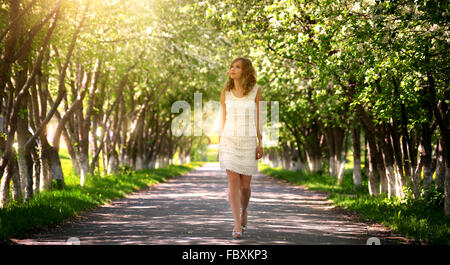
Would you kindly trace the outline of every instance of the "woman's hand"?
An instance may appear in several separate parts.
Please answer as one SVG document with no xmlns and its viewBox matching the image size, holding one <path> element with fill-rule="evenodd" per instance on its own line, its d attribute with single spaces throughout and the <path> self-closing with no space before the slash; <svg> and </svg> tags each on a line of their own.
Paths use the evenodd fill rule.
<svg viewBox="0 0 450 265">
<path fill-rule="evenodd" d="M 217 159 L 219 162 L 220 145 L 221 136 L 219 133 L 219 147 L 217 155 Z"/>
<path fill-rule="evenodd" d="M 258 145 L 256 149 L 256 155 L 255 153 L 256 157 L 256 160 L 260 159 L 263 155 L 263 149 L 261 145 Z"/>
</svg>

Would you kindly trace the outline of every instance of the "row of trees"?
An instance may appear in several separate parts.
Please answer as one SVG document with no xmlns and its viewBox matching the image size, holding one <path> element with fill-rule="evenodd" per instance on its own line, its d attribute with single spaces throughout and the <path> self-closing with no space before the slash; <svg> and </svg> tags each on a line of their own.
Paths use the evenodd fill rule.
<svg viewBox="0 0 450 265">
<path fill-rule="evenodd" d="M 236 43 L 245 43 L 248 52 L 258 69 L 258 78 L 263 87 L 264 100 L 280 100 L 281 137 L 279 146 L 265 153 L 277 153 L 287 161 L 297 161 L 300 169 L 315 172 L 328 170 L 341 183 L 347 150 L 352 150 L 354 159 L 354 185 L 361 185 L 361 158 L 365 152 L 370 194 L 375 196 L 383 192 L 390 196 L 405 196 L 405 186 L 411 186 L 416 199 L 421 195 L 424 188 L 432 185 L 445 192 L 445 213 L 450 216 L 450 146 L 449 105 L 449 11 L 448 1 L 414 1 L 410 0 L 384 1 L 365 0 L 361 1 L 339 1 L 331 0 L 239 1 L 229 0 L 225 1 L 207 1 L 205 12 L 209 18 L 228 31 Z"/>
<path fill-rule="evenodd" d="M 0 130 L 0 155 L 1 207 L 7 207 L 11 193 L 15 201 L 28 201 L 38 192 L 52 188 L 52 181 L 64 188 L 64 177 L 59 156 L 60 141 L 64 141 L 75 171 L 80 177 L 80 185 L 84 185 L 91 173 L 117 173 L 120 165 L 135 169 L 152 168 L 157 163 L 169 164 L 176 151 L 183 160 L 189 156 L 192 148 L 200 139 L 193 137 L 173 137 L 169 126 L 175 114 L 171 114 L 171 104 L 177 100 L 192 100 L 194 91 L 201 90 L 206 96 L 223 69 L 215 62 L 221 58 L 215 53 L 229 44 L 225 41 L 220 41 L 221 36 L 206 25 L 199 27 L 200 23 L 186 23 L 200 17 L 192 8 L 178 1 L 134 1 L 6 0 L 0 2 Z M 206 43 L 214 43 L 213 48 Z"/>
<path fill-rule="evenodd" d="M 172 103 L 179 100 L 194 102 L 194 92 L 202 92 L 203 101 L 218 99 L 226 77 L 225 72 L 233 58 L 247 54 L 255 64 L 265 101 L 280 101 L 280 146 L 266 150 L 272 160 L 277 154 L 289 164 L 295 160 L 299 168 L 311 172 L 327 171 L 342 182 L 346 153 L 351 150 L 354 157 L 354 185 L 361 185 L 361 157 L 365 157 L 370 195 L 385 193 L 389 196 L 404 196 L 404 186 L 412 185 L 415 198 L 420 197 L 425 186 L 433 186 L 445 191 L 445 214 L 450 215 L 450 135 L 448 101 L 449 95 L 448 28 L 449 14 L 448 1 L 375 1 L 299 0 L 269 1 L 171 1 L 16 0 L 2 0 L 0 8 L 0 131 L 0 150 L 1 204 L 4 208 L 9 202 L 10 186 L 14 200 L 27 202 L 37 192 L 51 188 L 52 179 L 64 186 L 64 179 L 58 155 L 60 140 L 64 141 L 81 185 L 85 184 L 89 175 L 102 170 L 106 173 L 116 173 L 121 165 L 136 169 L 154 167 L 157 160 L 169 163 L 175 152 L 184 162 L 198 143 L 204 145 L 205 137 L 188 136 L 174 137 L 171 131 L 171 122 L 177 113 L 171 113 Z M 55 129 L 50 131 L 50 122 L 56 122 Z"/>
</svg>

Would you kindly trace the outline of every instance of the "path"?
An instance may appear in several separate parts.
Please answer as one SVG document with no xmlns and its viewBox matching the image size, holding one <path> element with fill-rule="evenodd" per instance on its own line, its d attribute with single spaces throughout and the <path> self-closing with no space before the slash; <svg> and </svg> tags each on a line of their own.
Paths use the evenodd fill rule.
<svg viewBox="0 0 450 265">
<path fill-rule="evenodd" d="M 14 239 L 18 244 L 66 244 L 68 237 L 78 237 L 82 245 L 97 244 L 145 244 L 149 245 L 162 244 L 194 244 L 314 244 L 366 244 L 367 238 L 384 231 L 381 225 L 371 225 L 357 221 L 346 214 L 331 207 L 325 195 L 283 182 L 262 174 L 255 175 L 252 180 L 252 195 L 248 211 L 249 217 L 248 225 L 249 229 L 244 238 L 240 240 L 231 240 L 231 233 L 233 224 L 231 211 L 227 197 L 227 180 L 225 171 L 219 169 L 218 163 L 209 163 L 202 167 L 168 181 L 129 195 L 125 198 L 116 200 L 109 204 L 83 213 L 62 225 L 31 236 L 25 239 Z M 384 239 L 380 237 L 382 244 Z"/>
</svg>

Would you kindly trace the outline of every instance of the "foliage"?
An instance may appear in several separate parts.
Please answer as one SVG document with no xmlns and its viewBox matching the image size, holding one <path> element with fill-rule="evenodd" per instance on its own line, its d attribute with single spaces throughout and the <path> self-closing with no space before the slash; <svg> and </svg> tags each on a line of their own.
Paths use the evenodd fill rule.
<svg viewBox="0 0 450 265">
<path fill-rule="evenodd" d="M 389 198 L 383 194 L 377 197 L 373 197 L 368 194 L 367 183 L 367 177 L 363 177 L 363 183 L 361 188 L 357 189 L 353 186 L 351 170 L 346 171 L 342 185 L 337 185 L 336 179 L 326 174 L 306 174 L 299 171 L 295 172 L 274 168 L 264 165 L 262 168 L 262 172 L 276 178 L 283 179 L 295 185 L 302 185 L 309 189 L 327 193 L 327 197 L 332 200 L 335 206 L 339 206 L 358 213 L 361 216 L 369 220 L 381 223 L 390 227 L 394 231 L 415 239 L 431 244 L 442 244 L 446 245 L 450 244 L 450 219 L 445 216 L 442 210 L 443 206 L 443 193 L 430 186 L 420 199 L 413 199 L 408 196 L 403 199 L 393 197 Z"/>
<path fill-rule="evenodd" d="M 137 171 L 131 171 L 127 168 L 123 168 L 120 174 L 102 177 L 97 175 L 89 179 L 88 184 L 82 187 L 78 185 L 80 178 L 72 174 L 67 174 L 71 177 L 79 179 L 73 181 L 69 180 L 65 188 L 61 190 L 52 190 L 39 193 L 35 197 L 25 204 L 20 204 L 14 201 L 10 203 L 8 207 L 0 210 L 0 242 L 7 242 L 10 238 L 23 236 L 29 233 L 36 232 L 43 228 L 51 226 L 76 215 L 83 211 L 94 208 L 109 202 L 114 199 L 120 198 L 131 192 L 165 181 L 170 178 L 184 174 L 196 167 L 200 166 L 202 162 L 192 162 L 192 163 L 181 165 L 170 165 L 164 168 L 153 169 Z"/>
</svg>

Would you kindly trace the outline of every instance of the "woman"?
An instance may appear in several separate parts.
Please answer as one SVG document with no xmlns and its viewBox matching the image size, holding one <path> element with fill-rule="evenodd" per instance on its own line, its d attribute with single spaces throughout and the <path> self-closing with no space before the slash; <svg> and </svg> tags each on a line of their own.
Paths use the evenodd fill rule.
<svg viewBox="0 0 450 265">
<path fill-rule="evenodd" d="M 240 238 L 247 228 L 247 209 L 251 193 L 250 184 L 251 180 L 251 176 L 258 172 L 258 160 L 263 156 L 262 138 L 259 114 L 259 102 L 262 98 L 260 89 L 256 84 L 256 73 L 250 60 L 246 58 L 240 57 L 233 61 L 227 73 L 228 79 L 224 89 L 221 94 L 221 117 L 219 136 L 219 146 L 218 159 L 220 163 L 220 168 L 225 169 L 228 177 L 228 185 L 229 199 L 234 219 L 234 228 L 232 234 L 233 238 Z"/>
</svg>

